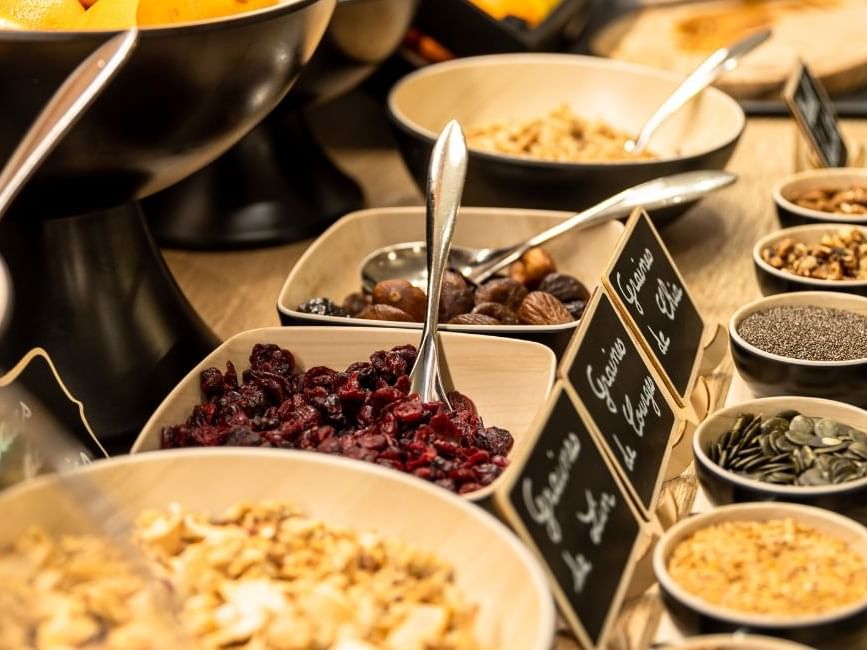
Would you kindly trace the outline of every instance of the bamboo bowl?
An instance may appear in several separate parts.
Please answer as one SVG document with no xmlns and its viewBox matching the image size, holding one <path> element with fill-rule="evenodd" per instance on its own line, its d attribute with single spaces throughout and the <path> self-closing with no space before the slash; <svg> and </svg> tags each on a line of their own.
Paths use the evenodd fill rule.
<svg viewBox="0 0 867 650">
<path fill-rule="evenodd" d="M 347 294 L 361 290 L 360 268 L 365 257 L 378 248 L 402 242 L 425 241 L 424 207 L 400 207 L 364 210 L 348 214 L 331 226 L 305 252 L 289 274 L 279 294 L 277 308 L 283 324 L 310 324 L 421 329 L 421 323 L 400 323 L 308 314 L 296 308 L 308 299 L 319 296 L 330 298 L 339 304 Z M 498 247 L 514 244 L 557 224 L 573 213 L 536 210 L 463 207 L 459 212 L 453 244 L 474 247 Z M 592 291 L 599 281 L 624 229 L 620 222 L 612 221 L 550 241 L 543 246 L 552 256 L 560 272 L 574 275 Z M 557 325 L 465 325 L 441 324 L 441 330 L 506 336 L 537 341 L 549 346 L 560 356 L 580 321 Z"/>
<path fill-rule="evenodd" d="M 0 514 L 5 522 L 0 533 L 0 547 L 10 544 L 30 526 L 36 524 L 53 533 L 88 533 L 79 505 L 72 502 L 67 481 L 87 481 L 109 493 L 116 506 L 131 518 L 145 508 L 164 508 L 171 502 L 179 502 L 185 509 L 216 514 L 241 501 L 284 500 L 329 523 L 378 532 L 428 550 L 454 565 L 458 589 L 479 608 L 476 626 L 478 638 L 488 647 L 506 650 L 547 650 L 551 645 L 554 623 L 554 608 L 544 575 L 537 561 L 509 530 L 484 511 L 435 486 L 378 466 L 324 455 L 292 451 L 237 449 L 199 449 L 170 451 L 106 460 L 67 474 L 62 481 L 53 475 L 25 483 L 0 494 Z"/>
<path fill-rule="evenodd" d="M 514 459 L 532 447 L 535 438 L 531 435 L 534 421 L 543 408 L 554 380 L 556 361 L 552 352 L 539 343 L 444 332 L 442 336 L 443 347 L 456 388 L 473 400 L 486 426 L 495 425 L 509 430 L 515 439 L 509 458 Z M 131 450 L 133 454 L 160 449 L 161 428 L 186 421 L 195 405 L 201 402 L 199 379 L 202 370 L 215 366 L 222 370 L 229 359 L 234 363 L 239 373 L 246 367 L 251 348 L 256 343 L 273 343 L 291 351 L 300 370 L 322 365 L 341 370 L 353 362 L 366 360 L 374 351 L 405 344 L 418 345 L 421 332 L 388 328 L 274 327 L 243 332 L 227 340 L 192 370 L 165 399 L 145 425 Z M 474 501 L 485 501 L 513 468 L 511 464 L 492 484 L 469 494 L 468 498 Z"/>
</svg>

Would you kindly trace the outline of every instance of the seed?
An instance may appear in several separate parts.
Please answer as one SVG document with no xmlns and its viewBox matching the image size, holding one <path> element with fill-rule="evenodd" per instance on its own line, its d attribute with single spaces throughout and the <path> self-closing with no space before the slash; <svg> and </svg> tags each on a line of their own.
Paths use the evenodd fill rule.
<svg viewBox="0 0 867 650">
<path fill-rule="evenodd" d="M 824 361 L 837 361 L 867 358 L 867 318 L 859 314 L 845 310 L 807 305 L 784 305 L 770 308 L 750 314 L 738 324 L 737 329 L 739 335 L 748 343 L 766 352 L 793 359 Z"/>
<path fill-rule="evenodd" d="M 791 616 L 821 614 L 859 600 L 867 595 L 867 565 L 862 555 L 851 548 L 847 542 L 793 519 L 777 519 L 765 521 L 730 521 L 706 527 L 690 535 L 675 548 L 669 560 L 668 569 L 673 579 L 684 589 L 698 598 L 728 609 L 758 614 Z"/>
</svg>

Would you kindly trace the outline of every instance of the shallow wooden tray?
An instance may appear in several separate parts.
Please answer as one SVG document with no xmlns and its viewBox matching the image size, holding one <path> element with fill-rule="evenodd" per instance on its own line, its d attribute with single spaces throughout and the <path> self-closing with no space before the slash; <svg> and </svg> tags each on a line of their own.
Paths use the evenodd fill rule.
<svg viewBox="0 0 867 650">
<path fill-rule="evenodd" d="M 5 523 L 0 530 L 0 547 L 8 545 L 34 523 L 51 532 L 93 532 L 77 503 L 73 502 L 67 481 L 86 481 L 104 490 L 120 510 L 131 518 L 145 508 L 164 508 L 173 501 L 188 509 L 216 514 L 241 501 L 286 500 L 329 523 L 376 531 L 431 551 L 452 564 L 459 589 L 471 603 L 478 604 L 477 634 L 486 647 L 508 650 L 549 650 L 554 626 L 554 609 L 544 574 L 531 554 L 508 529 L 482 510 L 436 486 L 385 468 L 322 454 L 283 450 L 222 448 L 167 451 L 101 461 L 63 478 L 43 477 L 10 489 L 0 495 L 0 515 Z"/>
<path fill-rule="evenodd" d="M 510 430 L 515 440 L 510 459 L 532 446 L 532 424 L 544 405 L 553 383 L 557 360 L 549 349 L 537 343 L 501 338 L 443 332 L 442 343 L 456 388 L 473 400 L 486 425 L 494 425 Z M 192 370 L 165 399 L 145 425 L 131 450 L 132 454 L 160 449 L 160 433 L 164 426 L 182 423 L 190 416 L 194 405 L 201 403 L 199 380 L 201 371 L 209 367 L 225 368 L 226 361 L 231 360 L 239 373 L 249 366 L 248 359 L 254 343 L 274 343 L 292 352 L 300 370 L 322 365 L 341 371 L 353 362 L 367 360 L 374 351 L 405 344 L 419 345 L 420 332 L 404 329 L 380 328 L 294 327 L 272 327 L 243 332 L 227 340 Z M 494 483 L 468 496 L 472 501 L 486 500 L 509 470 L 510 466 Z"/>
<path fill-rule="evenodd" d="M 312 244 L 295 265 L 282 287 L 276 306 L 283 324 L 357 325 L 371 327 L 421 329 L 421 324 L 401 323 L 307 314 L 297 310 L 298 305 L 313 297 L 322 296 L 330 298 L 339 304 L 348 294 L 361 289 L 360 268 L 366 256 L 379 247 L 407 241 L 425 241 L 424 207 L 401 207 L 365 210 L 349 214 L 337 221 Z M 458 216 L 454 238 L 454 244 L 475 247 L 497 247 L 515 244 L 556 224 L 573 213 L 536 210 L 463 207 Z M 574 275 L 593 291 L 623 230 L 621 222 L 613 221 L 555 239 L 543 246 L 552 256 L 559 271 Z M 560 354 L 577 326 L 577 322 L 547 326 L 525 325 L 498 325 L 476 326 L 442 324 L 444 331 L 471 332 L 525 338 L 544 343 Z"/>
</svg>

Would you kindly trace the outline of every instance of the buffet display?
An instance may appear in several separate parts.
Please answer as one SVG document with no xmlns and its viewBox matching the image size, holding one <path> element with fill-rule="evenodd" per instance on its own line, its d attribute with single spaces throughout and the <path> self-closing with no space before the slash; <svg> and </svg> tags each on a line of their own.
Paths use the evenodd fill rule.
<svg viewBox="0 0 867 650">
<path fill-rule="evenodd" d="M 708 289 L 695 293 L 677 263 L 696 254 L 718 290 L 741 272 L 688 249 L 694 218 L 666 226 L 736 176 L 722 172 L 747 125 L 742 108 L 720 88 L 707 88 L 678 107 L 681 76 L 645 65 L 684 71 L 716 48 L 771 25 L 775 35 L 720 85 L 746 94 L 778 89 L 777 69 L 806 21 L 855 20 L 864 9 L 856 2 L 722 1 L 643 10 L 604 29 L 597 43 L 616 61 L 569 54 L 500 54 L 445 61 L 412 72 L 394 84 L 384 107 L 407 171 L 426 199 L 423 207 L 381 207 L 345 213 L 304 249 L 275 296 L 248 287 L 249 299 L 273 301 L 281 324 L 236 332 L 219 345 L 173 281 L 136 202 L 211 164 L 279 104 L 323 38 L 371 33 L 369 24 L 353 27 L 334 0 L 17 2 L 0 0 L 0 86 L 15 89 L 0 135 L 0 158 L 73 65 L 112 29 L 139 24 L 141 41 L 128 64 L 36 170 L 0 232 L 0 648 L 237 648 L 287 650 L 555 650 L 665 647 L 680 650 L 847 650 L 867 645 L 867 174 L 832 162 L 857 158 L 818 155 L 825 145 L 848 154 L 824 90 L 801 98 L 797 138 L 812 130 L 814 168 L 779 179 L 766 194 L 783 227 L 750 240 L 754 286 L 764 296 L 728 312 L 725 325 L 707 316 Z M 533 39 L 576 14 L 579 2 L 458 0 L 453 4 Z M 721 214 L 701 235 L 712 244 L 747 224 L 743 214 Z M 813 66 L 836 91 L 863 75 Z M 66 441 L 46 457 L 34 427 Z M 214 255 L 210 263 L 228 266 L 262 251 Z M 390 40 L 367 60 L 373 67 L 397 46 Z M 677 107 L 659 124 L 650 117 L 666 105 Z M 307 100 L 290 95 L 282 109 L 295 110 Z M 175 65 L 163 86 L 153 71 Z M 220 286 L 219 302 L 231 300 L 235 287 Z M 665 32 L 657 51 L 644 34 Z M 219 178 L 220 162 L 197 178 Z M 171 205 L 171 191 L 148 205 Z M 0 172 L 0 198 L 12 175 Z"/>
</svg>

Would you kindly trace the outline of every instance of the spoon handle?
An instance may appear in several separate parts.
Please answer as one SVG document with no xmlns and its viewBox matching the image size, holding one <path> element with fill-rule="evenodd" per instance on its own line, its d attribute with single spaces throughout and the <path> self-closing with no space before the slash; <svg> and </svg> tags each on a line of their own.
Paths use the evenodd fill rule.
<svg viewBox="0 0 867 650">
<path fill-rule="evenodd" d="M 423 402 L 445 398 L 441 385 L 437 385 L 439 359 L 437 333 L 439 307 L 443 276 L 445 271 L 466 174 L 467 162 L 467 149 L 464 135 L 459 124 L 453 120 L 446 125 L 433 148 L 428 178 L 426 217 L 426 246 L 428 270 L 427 299 L 421 342 L 419 348 L 419 357 L 411 374 L 411 392 L 418 392 Z"/>
<path fill-rule="evenodd" d="M 132 28 L 113 37 L 94 51 L 71 73 L 42 110 L 11 156 L 0 174 L 0 220 L 23 186 L 88 107 L 107 85 L 126 61 L 138 40 L 138 28 Z"/>
<path fill-rule="evenodd" d="M 631 148 L 632 153 L 640 153 L 645 149 L 651 136 L 662 123 L 681 108 L 691 99 L 709 85 L 724 72 L 734 69 L 741 58 L 766 40 L 771 35 L 771 30 L 765 29 L 752 34 L 732 45 L 716 50 L 696 68 L 647 121 L 640 131 Z"/>
<path fill-rule="evenodd" d="M 583 229 L 627 214 L 636 207 L 643 206 L 648 209 L 657 209 L 719 188 L 734 182 L 736 176 L 727 172 L 712 170 L 702 170 L 671 175 L 655 179 L 626 189 L 608 198 L 519 244 L 501 251 L 475 268 L 467 278 L 478 284 L 485 281 L 498 271 L 519 258 L 526 250 L 543 244 L 574 229 Z"/>
</svg>

